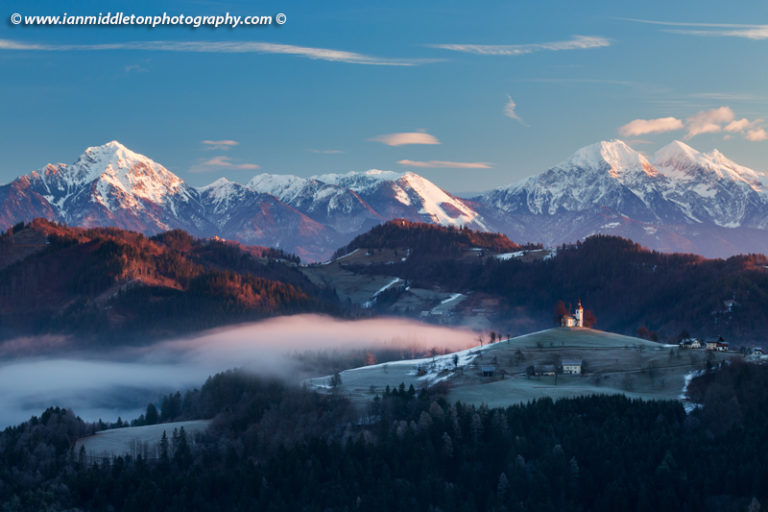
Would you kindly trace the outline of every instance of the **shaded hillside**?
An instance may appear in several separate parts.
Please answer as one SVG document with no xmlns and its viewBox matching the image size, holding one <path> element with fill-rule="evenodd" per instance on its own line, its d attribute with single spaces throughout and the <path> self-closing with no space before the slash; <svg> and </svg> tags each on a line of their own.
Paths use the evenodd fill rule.
<svg viewBox="0 0 768 512">
<path fill-rule="evenodd" d="M 38 218 L 30 224 L 19 224 L 0 236 L 0 335 L 4 338 L 33 334 L 73 334 L 93 340 L 133 339 L 137 335 L 160 336 L 285 313 L 333 310 L 334 292 L 313 285 L 296 269 L 294 257 L 272 249 L 248 247 L 218 240 L 199 240 L 178 229 L 149 238 L 141 234 L 114 228 L 71 228 Z"/>
<path fill-rule="evenodd" d="M 465 293 L 484 292 L 500 297 L 501 305 L 497 315 L 497 325 L 507 327 L 518 318 L 526 318 L 529 326 L 551 326 L 553 307 L 558 300 L 575 303 L 578 298 L 597 316 L 599 328 L 633 335 L 642 326 L 658 331 L 661 336 L 671 340 L 684 329 L 694 335 L 705 336 L 722 335 L 733 340 L 755 341 L 764 339 L 768 327 L 768 258 L 764 255 L 735 256 L 726 260 L 705 258 L 697 255 L 656 253 L 623 238 L 599 235 L 588 238 L 584 243 L 560 247 L 553 257 L 530 260 L 523 257 L 500 259 L 493 254 L 483 258 L 455 259 L 440 248 L 429 251 L 430 244 L 416 242 L 421 249 L 406 260 L 367 265 L 346 265 L 346 269 L 359 273 L 397 276 L 415 287 L 448 290 Z M 410 247 L 404 233 L 387 225 L 359 238 L 359 245 Z M 414 225 L 405 232 L 431 231 L 434 226 Z M 460 235 L 470 238 L 486 234 L 460 231 Z"/>
<path fill-rule="evenodd" d="M 123 511 L 250 510 L 407 511 L 420 510 L 517 512 L 532 511 L 759 511 L 768 498 L 766 457 L 768 453 L 766 392 L 754 393 L 767 379 L 768 368 L 738 366 L 724 376 L 712 375 L 713 384 L 704 386 L 704 393 L 715 395 L 725 379 L 735 397 L 727 407 L 736 406 L 735 414 L 723 418 L 723 404 L 705 399 L 703 407 L 687 415 L 679 401 L 632 400 L 618 396 L 596 396 L 559 400 L 543 399 L 503 409 L 448 402 L 438 389 L 389 388 L 375 398 L 364 420 L 337 394 L 322 395 L 236 372 L 215 375 L 197 390 L 167 395 L 158 407 L 152 403 L 136 424 L 200 417 L 214 418 L 209 432 L 195 437 L 169 423 L 166 440 L 158 444 L 159 457 L 124 456 L 90 465 L 85 453 L 70 450 L 77 440 L 106 425 L 87 424 L 68 409 L 50 408 L 37 417 L 0 433 L 0 500 L 7 510 L 108 510 Z"/>
<path fill-rule="evenodd" d="M 439 225 L 412 222 L 402 219 L 396 219 L 375 227 L 369 231 L 354 238 L 348 245 L 337 250 L 333 257 L 338 257 L 359 248 L 374 249 L 391 249 L 408 248 L 415 254 L 432 254 L 442 256 L 457 256 L 464 250 L 473 248 L 486 249 L 496 252 L 502 252 L 518 250 L 520 246 L 510 240 L 503 234 L 474 231 L 467 228 L 458 228 Z"/>
</svg>

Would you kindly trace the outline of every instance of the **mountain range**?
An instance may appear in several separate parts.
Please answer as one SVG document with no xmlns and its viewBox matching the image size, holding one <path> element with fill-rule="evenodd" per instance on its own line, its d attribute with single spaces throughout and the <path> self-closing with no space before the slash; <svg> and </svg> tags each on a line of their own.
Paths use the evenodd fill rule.
<svg viewBox="0 0 768 512">
<path fill-rule="evenodd" d="M 717 151 L 704 154 L 677 140 L 664 147 L 649 159 L 620 140 L 600 142 L 583 148 L 561 164 L 518 183 L 469 198 L 457 197 L 417 174 L 375 170 L 321 175 L 305 178 L 287 175 L 259 174 L 244 185 L 222 178 L 204 187 L 193 187 L 155 161 L 132 151 L 116 141 L 89 148 L 72 164 L 50 164 L 0 187 L 0 228 L 6 229 L 16 223 L 42 217 L 75 226 L 112 226 L 153 234 L 178 227 L 203 238 L 217 236 L 251 245 L 277 247 L 311 261 L 326 259 L 337 248 L 376 225 L 394 218 L 504 233 L 517 242 L 540 242 L 550 246 L 574 242 L 597 232 L 626 237 L 655 250 L 692 252 L 715 258 L 749 252 L 768 252 L 768 175 L 736 164 Z"/>
</svg>

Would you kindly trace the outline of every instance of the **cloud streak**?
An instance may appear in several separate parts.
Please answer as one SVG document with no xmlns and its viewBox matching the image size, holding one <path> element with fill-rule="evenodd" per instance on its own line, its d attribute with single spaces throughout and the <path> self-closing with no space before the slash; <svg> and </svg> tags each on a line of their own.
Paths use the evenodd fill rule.
<svg viewBox="0 0 768 512">
<path fill-rule="evenodd" d="M 768 140 L 768 132 L 762 125 L 763 119 L 750 120 L 746 118 L 737 119 L 732 109 L 726 105 L 717 108 L 700 111 L 689 117 L 684 122 L 675 117 L 668 117 L 653 119 L 636 119 L 619 128 L 619 133 L 623 136 L 636 136 L 680 130 L 685 129 L 687 132 L 684 138 L 688 140 L 699 135 L 726 132 L 726 139 L 735 134 L 741 134 L 746 140 L 754 142 Z"/>
<path fill-rule="evenodd" d="M 256 170 L 261 169 L 259 165 L 252 163 L 240 163 L 233 161 L 232 157 L 224 156 L 216 156 L 195 165 L 189 169 L 189 172 L 198 173 L 210 172 L 220 170 Z"/>
<path fill-rule="evenodd" d="M 352 64 L 384 66 L 414 66 L 437 61 L 433 59 L 387 58 L 340 50 L 283 44 L 248 41 L 140 41 L 100 44 L 61 44 L 57 45 L 34 43 L 5 39 L 0 39 L 0 50 L 15 51 L 114 51 L 122 50 L 200 53 L 249 53 L 297 56 L 309 59 Z"/>
<path fill-rule="evenodd" d="M 201 142 L 206 150 L 221 150 L 225 151 L 230 149 L 240 144 L 236 141 L 232 140 L 203 140 Z"/>
<path fill-rule="evenodd" d="M 378 142 L 391 146 L 414 145 L 436 145 L 440 144 L 439 140 L 432 135 L 425 132 L 399 132 L 401 133 L 384 134 L 368 139 L 369 141 Z"/>
<path fill-rule="evenodd" d="M 683 122 L 675 117 L 666 117 L 654 119 L 636 119 L 619 128 L 619 133 L 623 136 L 636 136 L 656 133 L 660 133 L 677 130 L 684 128 Z"/>
<path fill-rule="evenodd" d="M 424 168 L 453 168 L 476 169 L 488 169 L 492 167 L 491 165 L 485 162 L 466 162 L 444 161 L 435 160 L 425 161 L 416 161 L 405 159 L 397 162 L 399 164 L 405 166 Z"/>
<path fill-rule="evenodd" d="M 768 39 L 768 25 L 752 24 L 703 23 L 697 22 L 682 22 L 654 20 L 630 18 L 619 18 L 627 21 L 648 24 L 671 27 L 689 27 L 687 28 L 674 28 L 666 30 L 668 32 L 689 35 L 715 37 L 732 37 L 743 38 L 753 40 L 759 40 Z"/>
<path fill-rule="evenodd" d="M 611 46 L 611 42 L 607 38 L 596 36 L 584 36 L 578 35 L 569 40 L 539 43 L 508 45 L 451 44 L 434 44 L 429 46 L 435 48 L 478 55 L 495 56 L 519 56 L 544 51 L 562 51 L 591 49 Z"/>
<path fill-rule="evenodd" d="M 345 151 L 334 149 L 312 149 L 310 150 L 312 153 L 319 154 L 331 155 L 334 154 L 343 154 L 344 152 Z"/>
</svg>

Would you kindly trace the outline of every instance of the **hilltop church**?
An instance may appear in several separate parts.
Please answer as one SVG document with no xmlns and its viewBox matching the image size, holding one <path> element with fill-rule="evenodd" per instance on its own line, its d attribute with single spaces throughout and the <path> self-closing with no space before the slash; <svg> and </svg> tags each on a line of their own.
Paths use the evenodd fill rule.
<svg viewBox="0 0 768 512">
<path fill-rule="evenodd" d="M 583 307 L 579 298 L 578 305 L 573 314 L 567 314 L 562 316 L 561 321 L 561 327 L 583 327 L 583 322 L 584 316 Z"/>
</svg>

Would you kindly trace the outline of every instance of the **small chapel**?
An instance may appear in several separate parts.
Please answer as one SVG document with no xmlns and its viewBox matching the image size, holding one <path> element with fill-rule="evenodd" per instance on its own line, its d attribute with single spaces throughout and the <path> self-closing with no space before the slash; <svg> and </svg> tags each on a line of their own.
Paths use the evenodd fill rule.
<svg viewBox="0 0 768 512">
<path fill-rule="evenodd" d="M 567 314 L 562 316 L 561 323 L 561 327 L 583 327 L 584 311 L 580 299 L 579 299 L 577 307 L 572 314 Z"/>
</svg>

